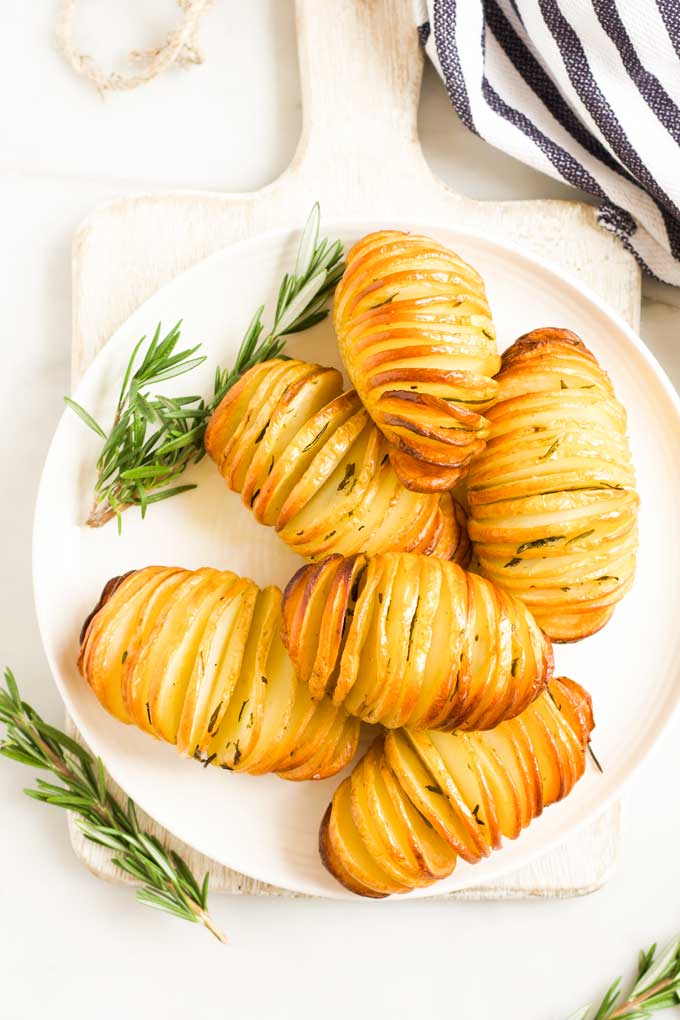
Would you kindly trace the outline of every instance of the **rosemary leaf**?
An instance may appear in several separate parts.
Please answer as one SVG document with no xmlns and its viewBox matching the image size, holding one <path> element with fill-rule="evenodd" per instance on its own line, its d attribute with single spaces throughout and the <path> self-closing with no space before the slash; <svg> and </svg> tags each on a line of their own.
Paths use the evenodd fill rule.
<svg viewBox="0 0 680 1020">
<path fill-rule="evenodd" d="M 308 218 L 299 247 L 293 276 L 302 279 L 308 274 L 318 247 L 318 236 L 320 221 L 320 209 L 317 202 L 313 208 Z M 327 243 L 323 241 L 324 248 Z"/>
<path fill-rule="evenodd" d="M 93 507 L 86 523 L 95 528 L 115 518 L 121 532 L 123 511 L 136 505 L 144 518 L 149 505 L 196 487 L 192 485 L 171 486 L 172 482 L 190 466 L 204 457 L 204 438 L 209 418 L 230 387 L 252 366 L 283 355 L 287 335 L 311 328 L 329 314 L 325 306 L 344 269 L 342 242 L 319 241 L 320 210 L 317 203 L 313 208 L 302 233 L 294 270 L 284 276 L 279 289 L 272 328 L 266 335 L 263 322 L 264 306 L 259 307 L 248 324 L 232 369 L 216 369 L 212 397 L 186 396 L 171 398 L 148 389 L 191 371 L 207 359 L 198 353 L 200 344 L 180 351 L 181 320 L 162 338 L 159 323 L 143 355 L 144 336 L 136 344 L 124 374 L 116 410 L 108 434 L 88 411 L 67 396 L 65 402 L 104 442 L 98 458 Z"/>
<path fill-rule="evenodd" d="M 327 274 L 326 270 L 322 270 L 310 280 L 306 284 L 295 296 L 286 307 L 277 324 L 277 334 L 282 335 L 294 331 L 295 322 L 305 311 L 310 303 L 316 299 L 324 284 Z"/>
<path fill-rule="evenodd" d="M 5 739 L 0 744 L 0 754 L 22 764 L 50 771 L 60 784 L 37 779 L 37 788 L 27 788 L 24 792 L 32 799 L 73 811 L 77 816 L 80 827 L 86 839 L 115 851 L 114 862 L 144 886 L 136 895 L 141 902 L 186 920 L 204 925 L 219 941 L 226 941 L 207 911 L 207 875 L 200 886 L 183 859 L 173 851 L 168 853 L 157 838 L 140 830 L 133 802 L 129 798 L 124 810 L 107 790 L 105 771 L 101 761 L 67 735 L 43 721 L 31 706 L 22 701 L 16 680 L 8 668 L 4 673 L 5 687 L 0 687 L 0 720 L 6 727 Z"/>
<path fill-rule="evenodd" d="M 81 419 L 88 427 L 102 438 L 106 440 L 106 433 L 91 415 L 80 405 L 69 397 L 65 395 L 64 401 Z"/>
<path fill-rule="evenodd" d="M 587 1005 L 569 1016 L 569 1020 L 645 1020 L 657 1012 L 678 1005 L 680 1001 L 680 937 L 676 937 L 664 947 L 657 956 L 655 943 L 648 951 L 639 953 L 638 978 L 625 1001 L 621 1001 L 621 978 L 617 979 L 609 988 L 595 1012 Z"/>
<path fill-rule="evenodd" d="M 178 495 L 196 488 L 196 484 L 185 484 L 169 489 L 165 489 L 160 492 L 151 494 L 147 494 L 146 499 L 148 503 L 153 503 L 158 502 L 176 495 Z"/>
<path fill-rule="evenodd" d="M 645 967 L 632 991 L 632 996 L 638 996 L 647 991 L 655 984 L 668 974 L 669 968 L 678 963 L 678 957 L 680 953 L 680 937 L 671 941 L 659 954 L 654 960 L 656 945 L 645 958 Z M 676 971 L 680 976 L 680 967 Z"/>
</svg>

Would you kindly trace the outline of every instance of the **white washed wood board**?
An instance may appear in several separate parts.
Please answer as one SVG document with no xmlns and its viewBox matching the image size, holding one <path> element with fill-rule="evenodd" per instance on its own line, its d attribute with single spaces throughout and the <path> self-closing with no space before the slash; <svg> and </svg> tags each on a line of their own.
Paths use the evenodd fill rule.
<svg viewBox="0 0 680 1020">
<path fill-rule="evenodd" d="M 179 273 L 228 244 L 274 228 L 300 226 L 314 200 L 320 201 L 324 219 L 384 219 L 385 227 L 398 218 L 465 228 L 514 242 L 583 280 L 637 330 L 640 306 L 640 273 L 633 259 L 614 237 L 597 226 L 594 210 L 583 203 L 555 201 L 478 202 L 456 194 L 435 177 L 426 164 L 417 137 L 417 112 L 423 61 L 417 38 L 411 0 L 297 0 L 297 31 L 303 112 L 302 136 L 290 167 L 273 183 L 257 192 L 237 195 L 181 191 L 125 197 L 96 209 L 79 229 L 73 244 L 73 323 L 72 378 L 73 386 L 110 336 L 141 303 Z M 616 803 L 548 855 L 495 882 L 449 895 L 465 899 L 581 895 L 601 887 L 614 867 L 620 836 L 620 808 Z M 169 845 L 183 853 L 196 873 L 210 870 L 214 891 L 275 895 L 287 894 L 210 861 L 143 816 L 146 824 Z M 98 876 L 114 881 L 128 881 L 110 862 L 108 852 L 85 841 L 71 817 L 68 828 L 76 855 Z M 219 124 L 210 123 L 205 130 L 219 131 Z"/>
</svg>

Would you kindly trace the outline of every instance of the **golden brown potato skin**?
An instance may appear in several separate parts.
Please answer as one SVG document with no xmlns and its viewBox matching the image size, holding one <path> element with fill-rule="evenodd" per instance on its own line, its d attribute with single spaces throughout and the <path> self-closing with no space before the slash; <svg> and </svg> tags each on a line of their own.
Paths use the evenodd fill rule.
<svg viewBox="0 0 680 1020">
<path fill-rule="evenodd" d="M 549 805 L 566 796 L 584 772 L 586 748 L 594 725 L 590 698 L 583 688 L 567 678 L 553 679 L 547 690 L 520 715 L 490 731 L 452 734 L 403 729 L 380 736 L 339 787 L 321 825 L 319 845 L 324 865 L 345 887 L 362 896 L 381 897 L 429 885 L 453 872 L 458 856 L 473 864 L 502 845 L 502 836 L 512 840 Z"/>
<path fill-rule="evenodd" d="M 314 704 L 305 685 L 298 682 L 281 641 L 281 591 L 274 587 L 259 589 L 253 582 L 226 571 L 151 566 L 110 581 L 83 629 L 78 667 L 104 707 L 118 719 L 175 745 L 181 754 L 230 771 L 273 772 L 292 780 L 324 778 L 341 770 L 355 754 L 360 724 L 326 699 Z"/>
<path fill-rule="evenodd" d="M 283 638 L 299 678 L 308 683 L 313 699 L 331 695 L 334 703 L 366 721 L 392 728 L 408 726 L 414 729 L 487 729 L 523 711 L 540 693 L 552 674 L 553 660 L 551 646 L 522 602 L 455 564 L 413 554 L 393 553 L 374 557 L 329 557 L 326 561 L 301 568 L 285 588 L 283 607 Z"/>
<path fill-rule="evenodd" d="M 388 458 L 388 443 L 371 420 L 354 391 L 343 392 L 342 377 L 337 370 L 294 360 L 273 359 L 249 370 L 226 395 L 212 417 L 206 433 L 206 448 L 231 490 L 238 491 L 259 522 L 275 527 L 281 538 L 298 554 L 313 561 L 334 552 L 347 556 L 363 550 L 371 554 L 393 550 L 413 551 L 466 563 L 471 553 L 464 512 L 449 493 L 425 494 L 411 492 L 402 486 Z"/>
<path fill-rule="evenodd" d="M 503 354 L 498 401 L 488 413 L 492 434 L 483 453 L 473 462 L 468 476 L 469 530 L 483 575 L 526 602 L 542 629 L 555 641 L 577 641 L 602 628 L 632 584 L 635 567 L 638 499 L 627 437 L 625 411 L 614 395 L 610 380 L 579 338 L 567 330 L 547 328 L 533 331 L 517 341 Z"/>
<path fill-rule="evenodd" d="M 450 489 L 466 472 L 471 459 L 483 449 L 489 426 L 482 412 L 495 400 L 497 385 L 493 378 L 499 367 L 495 332 L 481 276 L 457 255 L 429 238 L 396 231 L 380 231 L 366 236 L 348 252 L 346 270 L 337 288 L 334 303 L 334 320 L 340 350 L 350 378 L 375 423 L 394 447 L 390 458 L 403 484 L 422 493 Z"/>
</svg>

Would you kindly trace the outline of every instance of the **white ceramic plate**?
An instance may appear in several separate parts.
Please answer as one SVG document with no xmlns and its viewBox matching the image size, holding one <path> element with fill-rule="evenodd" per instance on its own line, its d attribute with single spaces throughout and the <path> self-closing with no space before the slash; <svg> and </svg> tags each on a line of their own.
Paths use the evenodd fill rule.
<svg viewBox="0 0 680 1020">
<path fill-rule="evenodd" d="M 301 785 L 267 777 L 229 775 L 177 757 L 173 749 L 117 722 L 103 710 L 75 669 L 80 626 L 108 577 L 151 563 L 230 568 L 259 582 L 284 584 L 300 563 L 271 530 L 258 525 L 207 459 L 186 475 L 200 486 L 192 492 L 152 507 L 144 523 L 135 510 L 126 512 L 122 538 L 113 525 L 94 531 L 85 526 L 99 441 L 68 411 L 56 431 L 47 459 L 37 501 L 34 536 L 34 585 L 40 628 L 52 671 L 72 718 L 117 782 L 150 814 L 174 834 L 212 858 L 247 875 L 290 890 L 336 898 L 349 895 L 322 869 L 317 852 L 317 828 L 338 779 Z M 680 404 L 665 374 L 626 324 L 584 289 L 520 251 L 465 233 L 410 222 L 401 226 L 432 235 L 459 252 L 483 273 L 502 348 L 531 328 L 548 325 L 570 328 L 580 335 L 609 372 L 628 413 L 632 448 L 642 499 L 639 566 L 635 585 L 603 632 L 576 645 L 556 647 L 556 671 L 574 677 L 592 692 L 596 717 L 595 747 L 606 772 L 602 775 L 591 769 L 565 802 L 551 808 L 517 840 L 474 867 L 460 862 L 453 875 L 435 888 L 442 893 L 489 880 L 520 867 L 558 841 L 604 806 L 656 741 L 679 700 L 680 629 L 676 621 L 680 599 Z M 110 422 L 120 380 L 134 343 L 160 321 L 168 328 L 182 318 L 185 345 L 201 341 L 210 360 L 190 377 L 172 381 L 176 392 L 209 392 L 215 364 L 231 365 L 246 324 L 262 299 L 272 300 L 283 272 L 294 264 L 297 236 L 281 231 L 234 245 L 192 268 L 146 302 L 115 334 L 88 371 L 74 397 L 105 423 Z M 329 321 L 289 341 L 290 354 L 341 367 Z M 350 242 L 383 225 L 363 222 L 324 225 L 325 234 Z"/>
</svg>

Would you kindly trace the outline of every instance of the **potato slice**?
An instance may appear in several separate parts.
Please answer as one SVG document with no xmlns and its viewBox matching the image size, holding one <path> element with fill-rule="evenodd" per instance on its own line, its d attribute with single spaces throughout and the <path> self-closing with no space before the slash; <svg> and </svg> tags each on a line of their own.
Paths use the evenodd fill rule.
<svg viewBox="0 0 680 1020">
<path fill-rule="evenodd" d="M 280 625 L 280 600 L 278 590 L 270 587 L 256 592 L 254 600 L 250 581 L 232 609 L 233 621 L 230 630 L 226 620 L 222 634 L 216 633 L 214 642 L 223 641 L 219 669 L 210 704 L 208 722 L 199 749 L 204 759 L 214 761 L 216 765 L 232 767 L 237 748 L 242 759 L 258 739 L 262 725 L 268 680 L 265 671 L 271 642 Z"/>
<path fill-rule="evenodd" d="M 410 801 L 383 756 L 378 769 L 378 790 L 382 782 L 390 801 L 397 827 L 395 832 L 403 831 L 408 845 L 418 861 L 420 869 L 418 884 L 426 885 L 433 881 L 447 876 L 454 870 L 457 860 L 457 854 Z M 392 817 L 388 813 L 386 808 L 386 817 Z"/>
<path fill-rule="evenodd" d="M 343 493 L 343 501 L 356 487 L 356 464 L 361 461 L 362 450 L 367 449 L 371 440 L 371 431 L 368 417 L 364 409 L 359 409 L 330 434 L 322 426 L 307 446 L 314 451 L 314 457 L 282 506 L 276 526 L 282 537 L 295 537 L 299 531 L 303 532 L 312 527 L 317 519 L 326 520 L 331 494 L 335 503 L 336 493 Z"/>
<path fill-rule="evenodd" d="M 186 690 L 177 737 L 177 748 L 179 753 L 196 757 L 200 760 L 207 759 L 207 748 L 211 738 L 211 733 L 219 724 L 225 700 L 225 686 L 229 686 L 232 694 L 237 670 L 231 666 L 231 661 L 241 664 L 251 626 L 258 589 L 254 583 L 234 576 L 231 586 L 225 590 L 216 603 L 206 625 L 195 659 L 193 671 Z M 248 709 L 251 729 L 255 717 L 252 708 Z"/>
<path fill-rule="evenodd" d="M 323 613 L 331 594 L 338 569 L 342 561 L 340 557 L 334 556 L 311 568 L 301 568 L 294 576 L 286 587 L 283 611 L 283 637 L 298 677 L 310 686 L 312 697 L 321 698 L 326 692 L 335 663 L 331 661 L 330 654 L 322 640 L 322 623 Z M 327 640 L 332 640 L 328 627 L 324 630 L 323 637 Z M 345 613 L 340 609 L 339 624 L 342 628 Z"/>
<path fill-rule="evenodd" d="M 375 604 L 357 662 L 357 669 L 352 687 L 344 699 L 345 706 L 350 713 L 358 716 L 369 722 L 379 721 L 372 710 L 377 705 L 385 678 L 389 671 L 392 652 L 387 627 L 391 605 L 392 591 L 398 568 L 398 560 L 385 556 L 378 565 L 380 580 L 373 590 L 372 566 L 376 561 L 369 561 L 365 585 L 358 601 L 345 644 L 344 666 L 352 639 L 362 620 L 362 604 L 370 599 Z M 343 672 L 336 690 L 336 698 L 340 695 Z"/>
<path fill-rule="evenodd" d="M 531 747 L 531 753 L 539 772 L 541 781 L 543 808 L 564 797 L 569 785 L 569 771 L 566 759 L 562 756 L 557 742 L 541 715 L 535 711 L 524 720 Z"/>
<path fill-rule="evenodd" d="M 332 580 L 330 590 L 327 596 L 318 634 L 318 650 L 309 683 L 311 694 L 323 687 L 330 695 L 334 694 L 338 678 L 348 630 L 352 625 L 366 564 L 364 556 L 357 556 L 341 560 Z"/>
<path fill-rule="evenodd" d="M 428 558 L 418 558 L 419 577 L 418 600 L 410 625 L 403 683 L 398 702 L 387 724 L 391 725 L 400 725 L 407 720 L 412 720 L 415 727 L 423 713 L 418 707 L 427 696 L 425 690 L 427 683 L 427 664 L 433 637 L 433 626 L 440 604 L 442 578 L 441 571 L 433 568 Z M 428 705 L 435 698 L 431 698 L 427 700 Z"/>
<path fill-rule="evenodd" d="M 331 437 L 312 463 L 282 508 L 277 526 L 283 539 L 302 555 L 318 557 L 335 548 L 333 538 L 354 525 L 352 518 L 375 474 L 375 462 L 378 438 L 364 411 L 356 414 Z M 290 514 L 294 504 L 297 508 L 296 514 Z M 285 527 L 280 525 L 286 519 Z"/>
<path fill-rule="evenodd" d="M 265 377 L 277 366 L 283 367 L 282 360 L 272 360 L 266 365 L 261 363 L 255 365 L 244 374 L 228 391 L 209 420 L 205 436 L 206 451 L 214 461 L 220 462 L 233 436 L 249 410 L 254 395 L 258 390 Z"/>
<path fill-rule="evenodd" d="M 303 772 L 307 773 L 304 778 L 310 778 L 325 760 L 327 755 L 333 755 L 340 738 L 346 718 L 326 697 L 316 704 L 312 702 L 303 684 L 297 687 L 296 698 L 300 705 L 297 715 L 301 722 L 294 731 L 292 726 L 287 748 L 281 758 L 282 764 L 277 766 L 277 772 L 285 778 L 301 778 Z"/>
<path fill-rule="evenodd" d="M 396 778 L 415 807 L 426 819 L 440 836 L 466 861 L 477 861 L 484 853 L 483 841 L 476 832 L 476 824 L 452 781 L 447 779 L 445 790 L 429 767 L 430 759 L 426 765 L 416 749 L 413 739 L 415 735 L 406 730 L 389 731 L 385 741 L 385 751 L 386 759 Z M 438 776 L 443 777 L 443 767 Z"/>
<path fill-rule="evenodd" d="M 362 895 L 383 896 L 396 891 L 407 891 L 407 885 L 397 886 L 379 862 L 373 859 L 354 823 L 351 804 L 351 785 L 349 780 L 345 780 L 336 792 L 328 824 L 328 841 L 333 857 L 339 861 L 343 870 L 350 880 L 355 891 L 360 891 Z"/>
<path fill-rule="evenodd" d="M 147 708 L 148 698 L 149 677 L 146 673 L 137 669 L 138 658 L 154 631 L 160 616 L 190 575 L 188 571 L 170 568 L 146 599 L 142 614 L 130 639 L 121 679 L 122 697 L 132 720 L 139 728 L 153 735 L 158 736 L 153 728 Z"/>
<path fill-rule="evenodd" d="M 162 738 L 175 744 L 184 700 L 204 630 L 215 604 L 232 583 L 231 575 L 226 578 L 218 572 L 205 568 L 197 573 L 197 581 L 193 589 L 181 595 L 172 605 L 163 623 L 158 625 L 140 659 L 140 667 L 148 671 L 152 677 L 149 689 L 149 714 L 154 728 Z"/>
<path fill-rule="evenodd" d="M 489 820 L 484 814 L 485 803 L 470 751 L 462 735 L 440 733 L 436 731 L 406 731 L 405 736 L 433 778 L 427 792 L 447 799 L 457 819 L 460 831 L 465 833 L 464 843 L 458 851 L 463 859 L 474 862 L 489 854 Z"/>
<path fill-rule="evenodd" d="M 360 664 L 364 655 L 364 648 L 373 630 L 373 620 L 384 597 L 383 593 L 379 590 L 382 578 L 382 560 L 369 560 L 367 569 L 363 569 L 366 562 L 364 557 L 359 557 L 357 563 L 361 575 L 356 598 L 353 603 L 351 617 L 345 615 L 346 629 L 343 635 L 339 670 L 333 696 L 334 704 L 343 704 L 355 685 Z M 376 653 L 374 646 L 365 653 L 372 656 Z"/>
<path fill-rule="evenodd" d="M 313 415 L 301 426 L 293 439 L 279 454 L 254 506 L 258 519 L 263 523 L 281 528 L 284 522 L 281 517 L 282 508 L 317 454 L 319 438 L 328 443 L 336 431 L 362 407 L 355 391 L 348 391 L 337 396 Z"/>
<path fill-rule="evenodd" d="M 285 742 L 289 725 L 299 724 L 295 711 L 296 706 L 296 680 L 293 667 L 281 641 L 279 634 L 275 633 L 270 647 L 265 674 L 268 679 L 262 725 L 259 736 L 248 762 L 248 769 L 254 773 L 275 770 L 273 766 L 281 759 L 280 749 Z M 307 705 L 298 705 L 298 711 L 306 710 Z M 234 768 L 239 764 L 235 757 Z"/>
<path fill-rule="evenodd" d="M 499 834 L 514 840 L 520 834 L 522 826 L 522 817 L 519 794 L 510 772 L 486 739 L 487 733 L 480 732 L 466 735 L 466 739 L 474 741 L 474 754 L 478 770 L 482 773 L 488 792 L 488 798 L 493 807 L 496 817 Z M 497 849 L 500 845 L 500 841 L 494 844 Z"/>
<path fill-rule="evenodd" d="M 408 862 L 402 851 L 390 838 L 391 829 L 382 822 L 380 813 L 376 813 L 376 807 L 380 812 L 380 806 L 371 796 L 375 789 L 367 775 L 367 760 L 371 754 L 370 750 L 354 769 L 350 778 L 350 805 L 353 822 L 368 852 L 397 886 L 405 889 L 412 887 L 417 878 L 417 870 L 414 866 L 416 862 Z"/>
<path fill-rule="evenodd" d="M 258 506 L 260 494 L 277 460 L 285 451 L 309 418 L 313 416 L 337 396 L 341 386 L 341 374 L 336 370 L 313 365 L 313 369 L 286 389 L 273 409 L 263 435 L 256 437 L 255 448 L 241 488 L 242 501 L 252 507 L 258 520 L 262 519 Z"/>
<path fill-rule="evenodd" d="M 384 626 L 385 648 L 390 651 L 382 675 L 381 688 L 371 700 L 373 705 L 371 713 L 376 720 L 383 720 L 385 725 L 392 728 L 401 724 L 400 714 L 396 710 L 406 693 L 413 701 L 418 692 L 408 692 L 406 688 L 408 658 L 420 595 L 420 557 L 410 557 L 402 565 L 395 556 L 395 574 L 385 614 Z"/>
<path fill-rule="evenodd" d="M 287 361 L 270 378 L 266 376 L 254 396 L 247 413 L 224 454 L 220 470 L 233 491 L 242 492 L 247 472 L 258 445 L 266 430 L 279 402 L 288 389 L 317 370 L 317 366 L 295 361 Z"/>
<path fill-rule="evenodd" d="M 333 707 L 337 717 L 327 737 L 323 741 L 314 755 L 293 770 L 279 771 L 281 778 L 298 780 L 323 779 L 335 774 L 347 765 L 355 755 L 359 741 L 361 726 L 360 721 Z"/>
<path fill-rule="evenodd" d="M 217 464 L 221 473 L 231 488 L 235 488 L 232 476 L 235 457 L 240 457 L 259 433 L 253 431 L 251 426 L 255 415 L 265 407 L 273 406 L 275 399 L 271 395 L 281 391 L 280 380 L 285 377 L 288 370 L 288 363 L 280 359 L 275 359 L 266 366 L 255 366 L 252 370 L 256 385 L 241 392 L 238 383 L 225 396 L 218 410 L 222 409 L 221 415 L 217 415 L 218 427 L 215 434 L 214 443 L 210 442 L 212 422 L 209 422 L 206 432 L 206 447 Z M 236 393 L 237 399 L 232 406 L 231 398 L 232 393 Z M 248 372 L 241 381 L 245 384 L 248 377 Z M 256 375 L 255 368 L 261 369 Z M 245 402 L 246 391 L 248 398 Z"/>
<path fill-rule="evenodd" d="M 582 750 L 586 749 L 590 739 L 590 734 L 594 727 L 594 723 L 591 699 L 585 690 L 577 684 L 565 677 L 553 679 L 549 686 L 549 694 L 558 711 L 564 716 L 568 725 L 577 736 Z"/>
<path fill-rule="evenodd" d="M 111 591 L 111 582 L 106 586 L 97 613 L 86 623 L 79 661 L 79 665 L 96 696 L 109 712 L 122 721 L 128 723 L 132 720 L 122 696 L 122 678 L 130 643 L 147 598 L 163 578 L 162 568 L 149 568 L 143 572 L 136 572 L 126 577 L 118 587 L 125 593 L 115 598 L 107 595 L 107 590 Z"/>
<path fill-rule="evenodd" d="M 393 494 L 382 519 L 378 521 L 375 530 L 371 530 L 369 542 L 365 549 L 370 555 L 372 551 L 410 551 L 419 545 L 429 545 L 428 537 L 436 527 L 442 527 L 442 517 L 439 500 L 407 489 L 397 481 L 397 486 L 392 488 Z M 384 476 L 387 481 L 388 476 L 385 471 Z"/>
<path fill-rule="evenodd" d="M 451 695 L 456 687 L 451 675 L 458 670 L 460 640 L 462 629 L 461 605 L 452 598 L 448 572 L 439 570 L 432 560 L 426 559 L 421 563 L 423 600 L 419 606 L 423 627 L 429 626 L 429 638 L 423 630 L 418 635 L 418 649 L 423 651 L 418 660 L 420 671 L 420 693 L 409 722 L 415 728 L 434 725 L 448 714 Z"/>
<path fill-rule="evenodd" d="M 370 747 L 363 760 L 363 792 L 367 813 L 374 818 L 379 828 L 379 834 L 385 851 L 399 870 L 400 879 L 405 875 L 411 884 L 427 885 L 435 878 L 425 864 L 422 850 L 416 850 L 410 835 L 410 827 L 405 823 L 403 810 L 397 808 L 383 777 L 383 742 L 379 737 Z"/>
<path fill-rule="evenodd" d="M 469 607 L 468 624 L 462 636 L 463 651 L 461 659 L 461 672 L 466 680 L 465 686 L 459 682 L 457 699 L 449 723 L 475 729 L 475 723 L 485 710 L 491 715 L 497 701 L 510 681 L 511 659 L 511 639 L 510 624 L 501 599 L 497 599 L 493 587 L 473 573 L 467 575 Z"/>
</svg>

